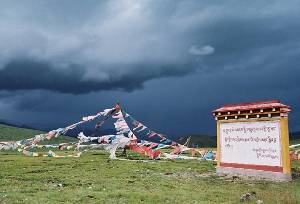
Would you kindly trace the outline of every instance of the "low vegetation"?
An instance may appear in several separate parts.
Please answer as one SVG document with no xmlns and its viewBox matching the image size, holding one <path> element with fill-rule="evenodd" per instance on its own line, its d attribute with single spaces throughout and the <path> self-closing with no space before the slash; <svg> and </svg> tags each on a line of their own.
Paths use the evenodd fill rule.
<svg viewBox="0 0 300 204">
<path fill-rule="evenodd" d="M 241 195 L 248 192 L 252 194 L 251 202 L 255 203 L 258 199 L 262 200 L 266 203 L 295 203 L 300 202 L 300 180 L 297 176 L 292 182 L 284 183 L 280 183 L 265 181 L 244 181 L 234 177 L 217 177 L 215 174 L 215 163 L 206 161 L 166 161 L 160 160 L 156 161 L 146 160 L 125 160 L 107 161 L 108 154 L 100 150 L 88 152 L 79 158 L 50 158 L 46 157 L 34 158 L 22 156 L 15 152 L 0 152 L 0 203 L 114 203 L 226 203 L 239 203 Z M 300 171 L 300 165 L 295 163 L 294 167 L 295 177 Z"/>
<path fill-rule="evenodd" d="M 0 152 L 0 203 L 26 203 L 30 204 L 37 203 L 152 203 L 181 203 L 240 203 L 240 196 L 246 193 L 251 193 L 250 203 L 256 203 L 257 200 L 261 200 L 265 203 L 300 203 L 300 163 L 293 162 L 293 181 L 280 183 L 268 181 L 241 180 L 237 177 L 218 177 L 215 173 L 215 163 L 207 161 L 189 161 L 177 160 L 173 161 L 159 160 L 148 160 L 128 151 L 127 157 L 119 157 L 124 160 L 108 160 L 108 154 L 100 150 L 94 150 L 83 154 L 80 158 L 72 158 L 26 157 L 17 152 Z M 1 131 L 6 130 L 0 135 L 13 135 L 20 140 L 23 135 L 29 136 L 38 132 L 27 130 L 20 130 L 20 132 L 12 132 L 2 127 Z M 67 155 L 72 152 L 60 152 Z"/>
</svg>

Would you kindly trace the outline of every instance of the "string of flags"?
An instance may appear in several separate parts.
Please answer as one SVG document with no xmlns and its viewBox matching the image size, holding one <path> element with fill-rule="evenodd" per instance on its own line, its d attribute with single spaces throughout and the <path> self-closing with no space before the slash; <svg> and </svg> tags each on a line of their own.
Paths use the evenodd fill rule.
<svg viewBox="0 0 300 204">
<path fill-rule="evenodd" d="M 180 144 L 167 138 L 165 135 L 152 130 L 141 122 L 137 120 L 128 113 L 123 110 L 121 110 L 122 114 L 126 116 L 125 117 L 126 119 L 127 117 L 133 126 L 134 127 L 133 130 L 134 131 L 138 133 L 142 132 L 146 133 L 147 138 L 150 140 L 154 139 L 158 139 L 159 141 L 159 143 L 152 143 L 151 149 L 160 149 L 170 147 L 174 147 L 174 151 L 172 151 L 172 154 L 177 154 L 182 153 L 191 149 L 184 145 L 182 145 Z"/>
<path fill-rule="evenodd" d="M 174 146 L 178 144 L 178 143 L 169 139 L 162 134 L 152 130 L 141 122 L 137 120 L 129 114 L 122 110 L 122 112 L 125 116 L 126 119 L 127 117 L 133 126 L 133 131 L 135 131 L 138 133 L 143 132 L 146 134 L 147 138 L 152 139 L 156 138 L 159 139 L 159 143 L 167 145 Z"/>
<path fill-rule="evenodd" d="M 11 142 L 1 142 L 0 149 L 1 150 L 13 150 L 18 149 L 18 151 L 23 153 L 24 155 L 31 156 L 42 156 L 28 150 L 32 148 L 36 147 L 39 142 L 46 140 L 50 140 L 59 136 L 62 135 L 66 134 L 69 130 L 71 130 L 84 123 L 86 123 L 96 119 L 102 116 L 106 117 L 106 118 L 110 116 L 115 110 L 119 108 L 119 106 L 115 106 L 115 107 L 109 109 L 105 109 L 105 110 L 94 115 L 83 117 L 82 120 L 76 123 L 70 125 L 64 128 L 59 128 L 55 130 L 52 130 L 46 133 L 42 134 L 35 135 L 33 138 L 25 139 L 17 141 Z M 78 157 L 78 154 L 76 154 L 75 157 Z M 54 155 L 57 156 L 59 155 Z"/>
<path fill-rule="evenodd" d="M 44 156 L 51 157 L 80 157 L 82 153 L 92 149 L 102 149 L 107 150 L 110 154 L 109 159 L 116 159 L 116 150 L 120 148 L 123 149 L 127 148 L 132 151 L 148 157 L 152 159 L 156 159 L 160 157 L 182 159 L 186 159 L 186 156 L 180 156 L 180 154 L 191 149 L 174 141 L 169 139 L 164 135 L 152 130 L 139 121 L 134 118 L 123 110 L 118 103 L 112 108 L 103 110 L 103 111 L 93 115 L 83 117 L 79 122 L 70 125 L 64 128 L 60 128 L 41 134 L 36 135 L 32 138 L 11 142 L 0 142 L 0 150 L 14 150 L 16 149 L 24 155 L 34 157 Z M 78 142 L 66 143 L 47 145 L 39 145 L 40 141 L 49 140 L 64 135 L 70 130 L 74 129 L 80 125 L 94 120 L 101 117 L 105 117 L 96 123 L 95 129 L 99 128 L 110 118 L 115 119 L 114 126 L 116 130 L 116 135 L 89 136 L 85 136 L 83 132 L 80 132 L 78 136 Z M 60 150 L 74 150 L 74 154 L 70 155 L 59 155 L 53 152 L 51 148 L 57 148 Z M 50 148 L 47 154 L 45 154 L 29 151 L 34 148 Z M 173 147 L 173 151 L 169 155 L 161 153 L 160 149 Z M 138 133 L 143 133 L 147 136 L 148 140 L 139 140 L 136 135 Z M 133 127 L 132 130 L 127 122 L 128 119 Z M 85 144 L 85 143 L 95 142 L 98 144 Z M 159 142 L 148 141 L 157 139 Z M 176 155 L 176 157 L 170 155 Z"/>
</svg>

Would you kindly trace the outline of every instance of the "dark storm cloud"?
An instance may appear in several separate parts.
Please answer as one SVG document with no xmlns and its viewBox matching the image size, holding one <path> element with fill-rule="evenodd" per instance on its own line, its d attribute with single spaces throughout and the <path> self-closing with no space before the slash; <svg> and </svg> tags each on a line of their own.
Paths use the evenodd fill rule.
<svg viewBox="0 0 300 204">
<path fill-rule="evenodd" d="M 214 53 L 214 47 L 203 42 L 197 46 L 185 39 L 185 29 L 176 23 L 179 1 L 167 1 L 155 4 L 151 1 L 124 1 L 107 1 L 99 3 L 93 1 L 87 2 L 83 5 L 66 0 L 62 5 L 58 1 L 34 2 L 26 4 L 6 1 L 0 8 L 0 46 L 3 51 L 0 55 L 1 90 L 27 90 L 42 89 L 66 93 L 87 93 L 93 91 L 118 89 L 128 91 L 141 88 L 144 82 L 152 79 L 164 77 L 180 76 L 192 73 L 195 69 L 195 57 L 209 55 Z M 193 52 L 189 52 L 191 46 Z"/>
<path fill-rule="evenodd" d="M 278 0 L 256 1 L 241 1 L 237 0 L 221 1 L 204 0 L 178 1 L 171 0 L 153 1 L 120 0 L 116 1 L 48 1 L 0 1 L 0 109 L 2 113 L 11 110 L 38 114 L 36 119 L 43 118 L 47 121 L 53 111 L 59 111 L 60 119 L 65 113 L 81 115 L 88 111 L 98 110 L 98 101 L 103 104 L 110 104 L 119 99 L 124 101 L 128 107 L 160 128 L 171 129 L 175 132 L 199 128 L 195 121 L 201 121 L 203 130 L 208 127 L 212 128 L 212 123 L 204 122 L 212 119 L 209 111 L 226 103 L 244 102 L 269 99 L 281 99 L 294 107 L 294 118 L 299 117 L 298 105 L 300 88 L 298 77 L 300 73 L 300 25 L 299 2 L 292 0 L 284 2 Z M 154 112 L 147 118 L 143 112 L 144 105 Z M 75 104 L 65 109 L 70 100 Z M 162 113 L 157 120 L 156 113 Z M 176 127 L 172 126 L 172 122 L 177 123 Z M 292 123 L 295 128 L 300 126 Z M 88 102 L 88 106 L 81 106 Z"/>
<path fill-rule="evenodd" d="M 283 5 L 280 1 L 254 1 L 249 4 L 244 2 L 230 1 L 221 3 L 212 1 L 164 1 L 158 2 L 146 1 L 123 0 L 118 2 L 112 1 L 89 1 L 83 4 L 78 1 L 43 1 L 31 1 L 24 3 L 9 1 L 2 2 L 0 18 L 0 46 L 3 51 L 0 55 L 0 90 L 12 91 L 41 89 L 74 94 L 85 93 L 101 90 L 121 90 L 130 91 L 141 88 L 146 81 L 157 78 L 176 76 L 181 76 L 192 73 L 197 68 L 205 72 L 219 72 L 238 69 L 252 69 L 253 63 L 262 66 L 268 66 L 269 61 L 277 57 L 277 51 L 287 46 L 291 49 L 296 49 L 298 45 L 294 43 L 299 39 L 300 29 L 296 2 L 292 1 Z"/>
<path fill-rule="evenodd" d="M 62 70 L 53 68 L 49 65 L 50 64 L 24 60 L 22 61 L 12 62 L 6 65 L 0 72 L 0 86 L 2 90 L 10 91 L 25 90 L 30 90 L 41 89 L 55 91 L 63 93 L 67 93 L 78 94 L 101 90 L 116 90 L 131 91 L 135 89 L 140 89 L 145 81 L 155 78 L 185 75 L 193 70 L 191 68 L 186 70 L 179 68 L 184 65 L 157 65 L 162 67 L 156 70 L 152 70 L 151 65 L 131 65 L 131 71 L 121 75 L 117 73 L 109 73 L 109 79 L 104 81 L 85 80 L 81 77 L 86 73 L 84 69 L 75 65 L 71 66 L 67 69 Z M 124 67 L 127 65 L 118 65 Z M 138 69 L 144 70 L 142 72 Z M 3 97 L 7 95 L 3 95 Z"/>
</svg>

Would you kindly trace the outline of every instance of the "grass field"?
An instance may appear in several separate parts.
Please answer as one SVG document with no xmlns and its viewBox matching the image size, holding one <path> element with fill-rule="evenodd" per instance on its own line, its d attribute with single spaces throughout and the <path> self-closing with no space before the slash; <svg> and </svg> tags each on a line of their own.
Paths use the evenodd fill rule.
<svg viewBox="0 0 300 204">
<path fill-rule="evenodd" d="M 204 161 L 151 161 L 129 152 L 128 158 L 139 158 L 139 161 L 125 160 L 107 161 L 108 155 L 105 151 L 98 150 L 85 153 L 79 158 L 57 158 L 39 157 L 35 158 L 22 156 L 17 152 L 0 152 L 0 204 L 9 203 L 26 203 L 30 204 L 39 203 L 135 203 L 170 203 L 174 204 L 197 203 L 240 203 L 240 196 L 245 193 L 250 192 L 255 194 L 248 203 L 254 203 L 259 199 L 267 203 L 300 203 L 300 163 L 293 163 L 294 181 L 286 183 L 280 183 L 265 181 L 241 180 L 235 177 L 216 177 L 215 172 L 215 163 Z M 0 141 L 6 140 L 17 140 L 31 137 L 42 132 L 34 130 L 23 129 L 0 125 Z M 50 141 L 50 143 L 56 143 L 75 140 L 73 138 L 61 137 Z M 67 155 L 72 152 L 62 152 Z"/>
<path fill-rule="evenodd" d="M 243 181 L 237 178 L 231 178 L 217 177 L 215 174 L 215 165 L 213 162 L 201 161 L 153 161 L 149 160 L 143 161 L 107 161 L 108 154 L 100 150 L 86 153 L 79 158 L 35 158 L 22 156 L 15 152 L 0 152 L 0 203 L 114 203 L 181 203 L 240 203 L 239 199 L 242 194 L 249 192 L 256 192 L 250 203 L 255 203 L 257 199 L 261 199 L 266 203 L 300 203 L 300 178 L 295 178 L 292 182 L 284 183 L 280 183 L 264 181 Z M 294 166 L 294 171 L 299 174 L 300 170 L 300 165 L 295 163 Z"/>
</svg>

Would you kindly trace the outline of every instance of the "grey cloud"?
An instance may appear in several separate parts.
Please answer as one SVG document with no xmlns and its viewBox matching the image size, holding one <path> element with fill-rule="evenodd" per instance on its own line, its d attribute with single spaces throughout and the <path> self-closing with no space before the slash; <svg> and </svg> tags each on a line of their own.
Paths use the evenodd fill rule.
<svg viewBox="0 0 300 204">
<path fill-rule="evenodd" d="M 236 0 L 222 1 L 201 1 L 197 0 L 185 1 L 168 0 L 160 1 L 133 1 L 129 0 L 111 1 L 56 1 L 0 1 L 0 107 L 5 102 L 14 104 L 11 108 L 19 112 L 46 113 L 42 118 L 49 121 L 48 116 L 58 103 L 54 101 L 64 99 L 60 105 L 60 117 L 66 113 L 75 114 L 66 108 L 69 100 L 76 101 L 72 108 L 78 108 L 76 114 L 83 115 L 88 108 L 90 112 L 97 108 L 98 102 L 91 102 L 96 98 L 102 104 L 110 104 L 119 99 L 123 100 L 133 110 L 139 110 L 138 114 L 164 130 L 171 129 L 175 132 L 184 130 L 206 128 L 214 125 L 210 110 L 225 103 L 230 103 L 269 99 L 284 99 L 295 109 L 299 109 L 297 93 L 299 92 L 299 71 L 300 39 L 299 2 L 292 0 L 285 2 L 274 0 L 248 2 Z M 149 107 L 151 113 L 143 113 L 144 107 Z M 292 117 L 299 118 L 299 110 Z M 81 106 L 87 101 L 91 101 L 86 107 Z M 156 111 L 163 115 L 157 119 Z M 203 127 L 199 127 L 199 121 L 203 122 Z M 171 121 L 177 121 L 175 128 Z M 174 75 L 180 77 L 173 80 Z M 56 120 L 54 115 L 50 120 Z M 178 114 L 183 118 L 177 119 Z"/>
<path fill-rule="evenodd" d="M 118 89 L 128 91 L 141 88 L 144 82 L 156 78 L 175 76 L 181 76 L 193 72 L 195 68 L 193 59 L 186 50 L 190 43 L 182 40 L 182 34 L 176 25 L 169 23 L 165 15 L 172 15 L 172 10 L 164 2 L 158 7 L 150 1 L 107 1 L 100 3 L 93 1 L 86 2 L 84 6 L 77 2 L 66 1 L 62 4 L 56 1 L 35 2 L 15 5 L 16 2 L 4 2 L 0 8 L 1 12 L 0 17 L 0 48 L 5 51 L 0 53 L 1 90 L 13 91 L 18 90 L 44 89 L 66 93 L 86 93 L 92 91 Z M 170 12 L 163 12 L 166 8 Z"/>
<path fill-rule="evenodd" d="M 47 63 L 37 62 L 25 60 L 13 62 L 6 65 L 0 72 L 0 89 L 8 91 L 27 90 L 38 90 L 38 89 L 54 91 L 65 93 L 79 94 L 102 90 L 117 90 L 130 91 L 142 88 L 144 82 L 155 78 L 185 75 L 193 70 L 193 65 L 187 65 L 190 69 L 182 69 L 182 65 L 153 65 L 153 67 L 160 66 L 159 69 L 153 69 L 151 65 L 117 65 L 127 68 L 124 66 L 130 66 L 130 71 L 123 73 L 114 72 L 112 71 L 108 73 L 109 78 L 106 80 L 88 80 L 84 79 L 85 69 L 79 66 L 72 65 L 66 69 L 57 69 L 52 67 Z"/>
<path fill-rule="evenodd" d="M 0 10 L 0 48 L 5 51 L 0 53 L 1 90 L 22 90 L 43 89 L 67 93 L 86 93 L 91 91 L 116 89 L 128 91 L 141 88 L 144 82 L 152 79 L 171 76 L 182 76 L 193 72 L 196 68 L 210 72 L 221 71 L 225 69 L 238 69 L 251 59 L 258 58 L 257 52 L 270 46 L 280 46 L 294 39 L 298 39 L 299 31 L 296 27 L 297 21 L 289 21 L 292 17 L 296 16 L 295 2 L 281 6 L 280 1 L 270 1 L 263 3 L 256 1 L 252 2 L 253 7 L 234 1 L 223 3 L 203 1 L 171 1 L 167 0 L 162 2 L 121 0 L 117 2 L 113 1 L 88 1 L 84 5 L 79 1 L 65 1 L 61 4 L 57 1 L 29 1 L 29 3 L 19 3 L 12 1 L 3 1 Z M 38 78 L 31 73 L 41 73 Z M 21 59 L 25 64 L 20 64 Z M 201 60 L 196 58 L 202 56 Z"/>
</svg>

